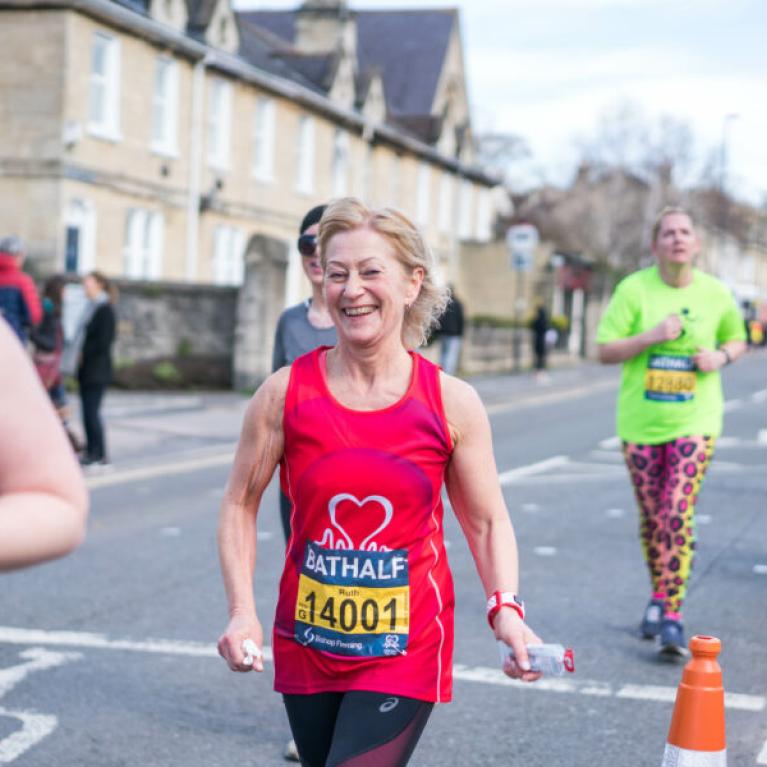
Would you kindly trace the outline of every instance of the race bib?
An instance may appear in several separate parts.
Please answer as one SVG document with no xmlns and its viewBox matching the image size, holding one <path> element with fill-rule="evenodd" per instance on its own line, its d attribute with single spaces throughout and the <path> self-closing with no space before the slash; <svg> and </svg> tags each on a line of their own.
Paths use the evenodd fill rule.
<svg viewBox="0 0 767 767">
<path fill-rule="evenodd" d="M 295 639 L 302 645 L 336 654 L 352 656 L 389 656 L 405 653 L 409 632 L 409 579 L 407 550 L 368 551 L 325 548 L 308 541 L 300 574 L 295 612 Z"/>
<path fill-rule="evenodd" d="M 694 397 L 697 380 L 693 358 L 688 356 L 662 355 L 650 355 L 645 376 L 645 399 L 667 402 L 691 401 Z"/>
</svg>

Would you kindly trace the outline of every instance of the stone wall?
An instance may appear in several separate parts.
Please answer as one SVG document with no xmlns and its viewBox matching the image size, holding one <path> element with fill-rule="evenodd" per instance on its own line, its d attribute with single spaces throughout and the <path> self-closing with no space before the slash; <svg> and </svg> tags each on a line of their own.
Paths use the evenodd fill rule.
<svg viewBox="0 0 767 767">
<path fill-rule="evenodd" d="M 134 388 L 156 387 L 179 388 L 186 386 L 229 388 L 232 384 L 232 361 L 236 318 L 237 288 L 157 282 L 119 281 L 118 322 L 118 337 L 114 352 L 116 385 Z"/>
</svg>

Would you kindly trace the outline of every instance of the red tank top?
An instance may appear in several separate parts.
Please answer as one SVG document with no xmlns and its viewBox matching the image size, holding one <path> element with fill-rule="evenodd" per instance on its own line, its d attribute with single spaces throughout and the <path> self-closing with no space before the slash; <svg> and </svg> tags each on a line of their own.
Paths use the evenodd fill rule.
<svg viewBox="0 0 767 767">
<path fill-rule="evenodd" d="M 321 347 L 293 362 L 284 407 L 284 453 L 280 469 L 281 487 L 293 504 L 291 527 L 274 626 L 275 690 L 292 695 L 327 691 L 367 690 L 444 703 L 451 699 L 454 593 L 444 545 L 441 489 L 452 446 L 442 403 L 438 367 L 411 351 L 413 367 L 409 389 L 397 403 L 377 411 L 357 411 L 342 406 L 329 391 L 324 374 L 326 347 Z"/>
</svg>

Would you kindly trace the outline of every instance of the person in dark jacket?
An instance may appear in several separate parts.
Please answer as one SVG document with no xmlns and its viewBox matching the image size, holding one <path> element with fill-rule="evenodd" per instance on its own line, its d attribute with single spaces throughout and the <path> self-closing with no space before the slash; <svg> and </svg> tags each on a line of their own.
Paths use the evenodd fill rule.
<svg viewBox="0 0 767 767">
<path fill-rule="evenodd" d="M 439 333 L 441 346 L 440 351 L 440 365 L 445 372 L 450 375 L 455 375 L 458 368 L 464 328 L 464 317 L 463 306 L 454 293 L 453 287 L 449 285 L 450 291 L 450 298 L 445 310 L 439 321 Z"/>
<path fill-rule="evenodd" d="M 547 332 L 549 328 L 549 324 L 547 312 L 543 306 L 539 305 L 537 309 L 536 314 L 530 325 L 532 331 L 534 359 L 534 366 L 536 379 L 540 382 L 545 382 L 549 379 L 546 372 L 547 360 Z"/>
<path fill-rule="evenodd" d="M 112 378 L 112 348 L 116 335 L 116 316 L 113 306 L 116 292 L 107 278 L 102 273 L 95 271 L 83 277 L 83 286 L 88 302 L 80 321 L 70 352 L 77 361 L 76 376 L 79 384 L 83 424 L 86 437 L 86 452 L 81 461 L 84 465 L 96 464 L 103 465 L 108 464 L 103 423 L 100 414 L 101 405 L 105 391 Z"/>
<path fill-rule="evenodd" d="M 16 235 L 0 239 L 0 314 L 8 323 L 22 342 L 26 343 L 28 330 L 37 325 L 42 317 L 42 310 L 39 298 L 32 278 L 20 270 L 25 256 L 23 242 Z"/>
</svg>

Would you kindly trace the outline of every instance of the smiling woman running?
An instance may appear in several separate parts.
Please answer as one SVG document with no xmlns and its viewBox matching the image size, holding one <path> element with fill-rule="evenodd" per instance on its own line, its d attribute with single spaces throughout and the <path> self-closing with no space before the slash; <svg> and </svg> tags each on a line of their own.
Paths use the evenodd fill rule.
<svg viewBox="0 0 767 767">
<path fill-rule="evenodd" d="M 531 682 L 540 676 L 530 671 L 525 644 L 541 642 L 524 622 L 524 609 L 517 597 L 518 561 L 514 534 L 497 478 L 488 419 L 477 394 L 468 384 L 445 374 L 411 349 L 421 342 L 445 305 L 445 291 L 435 284 L 431 257 L 416 227 L 398 211 L 371 211 L 354 199 L 343 199 L 329 206 L 319 225 L 326 302 L 337 330 L 338 345 L 315 350 L 272 375 L 256 393 L 248 409 L 221 513 L 219 547 L 231 618 L 218 647 L 233 671 L 264 670 L 261 658 L 247 664 L 242 647 L 247 638 L 262 648 L 263 632 L 255 610 L 252 579 L 256 558 L 256 518 L 262 494 L 279 463 L 282 488 L 292 501 L 292 520 L 273 632 L 276 690 L 282 694 L 302 763 L 311 767 L 345 765 L 394 767 L 408 762 L 435 702 L 451 699 L 454 593 L 444 547 L 441 490 L 445 481 L 452 506 L 464 530 L 488 599 L 488 618 L 496 636 L 514 647 L 519 665 L 507 665 L 507 674 Z"/>
<path fill-rule="evenodd" d="M 617 409 L 617 427 L 640 512 L 640 537 L 652 584 L 652 594 L 639 627 L 644 638 L 659 637 L 661 653 L 672 655 L 686 655 L 681 613 L 695 549 L 695 502 L 722 425 L 723 401 L 719 370 L 739 357 L 745 349 L 744 324 L 731 292 L 722 282 L 692 266 L 701 246 L 689 214 L 679 208 L 665 208 L 658 217 L 652 233 L 652 250 L 658 264 L 632 274 L 618 285 L 598 328 L 599 357 L 603 363 L 624 363 Z"/>
</svg>

